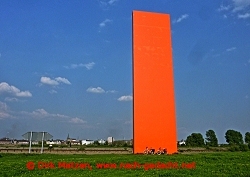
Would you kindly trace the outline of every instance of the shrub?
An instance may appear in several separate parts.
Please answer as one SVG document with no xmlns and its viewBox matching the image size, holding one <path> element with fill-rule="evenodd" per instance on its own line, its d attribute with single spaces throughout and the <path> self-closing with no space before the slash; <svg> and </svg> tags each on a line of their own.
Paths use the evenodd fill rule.
<svg viewBox="0 0 250 177">
<path fill-rule="evenodd" d="M 240 151 L 240 147 L 237 145 L 234 145 L 230 146 L 228 150 L 232 152 L 239 151 Z"/>
<path fill-rule="evenodd" d="M 214 151 L 219 152 L 221 150 L 219 149 L 214 149 Z"/>
<path fill-rule="evenodd" d="M 231 145 L 227 144 L 221 144 L 218 146 L 223 147 L 229 147 Z"/>
<path fill-rule="evenodd" d="M 206 147 L 206 150 L 210 150 L 212 149 L 208 146 L 204 146 Z"/>
<path fill-rule="evenodd" d="M 249 150 L 249 149 L 248 145 L 244 144 L 241 144 L 239 147 L 241 151 L 245 151 L 244 152 Z"/>
<path fill-rule="evenodd" d="M 78 149 L 78 151 L 85 151 L 85 147 L 84 146 L 80 146 Z"/>
<path fill-rule="evenodd" d="M 62 144 L 58 146 L 61 148 L 67 147 L 67 145 L 64 145 Z"/>
</svg>

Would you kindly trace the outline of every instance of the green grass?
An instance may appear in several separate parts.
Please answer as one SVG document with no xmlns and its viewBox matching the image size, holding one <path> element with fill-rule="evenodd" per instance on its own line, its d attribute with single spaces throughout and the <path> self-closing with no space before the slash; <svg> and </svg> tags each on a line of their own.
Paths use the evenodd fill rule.
<svg viewBox="0 0 250 177">
<path fill-rule="evenodd" d="M 241 176 L 245 177 L 250 176 L 250 152 L 216 152 L 212 153 L 188 154 L 164 155 L 160 156 L 156 155 L 119 155 L 115 154 L 107 155 L 71 155 L 37 154 L 0 154 L 0 177 L 15 176 L 51 176 L 55 177 L 59 176 L 84 176 L 103 177 L 116 176 L 120 177 L 133 176 L 151 177 L 180 176 L 200 176 L 204 177 L 217 176 L 235 176 L 239 177 Z M 195 162 L 197 166 L 193 169 L 180 168 L 176 169 L 156 169 L 156 168 L 145 170 L 144 167 L 132 169 L 119 168 L 120 163 L 133 163 L 137 162 L 140 164 L 145 164 L 161 162 L 162 163 L 173 162 L 177 162 L 180 166 L 183 162 L 188 163 Z M 92 170 L 86 169 L 58 169 L 58 162 L 71 162 L 88 163 L 92 166 Z M 117 165 L 117 169 L 96 169 L 96 163 L 112 163 Z M 56 167 L 52 169 L 38 169 L 37 164 L 42 161 L 43 162 L 52 162 Z M 25 165 L 30 161 L 35 162 L 35 170 L 28 170 Z"/>
</svg>

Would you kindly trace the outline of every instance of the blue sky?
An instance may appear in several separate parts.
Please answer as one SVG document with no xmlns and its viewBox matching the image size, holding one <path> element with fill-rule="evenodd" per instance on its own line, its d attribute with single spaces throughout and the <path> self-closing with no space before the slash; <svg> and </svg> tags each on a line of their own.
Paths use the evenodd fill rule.
<svg viewBox="0 0 250 177">
<path fill-rule="evenodd" d="M 122 0 L 53 1 L 52 1 L 8 1 L 1 1 L 0 8 L 0 137 L 23 138 L 20 136 L 28 131 L 47 131 L 56 138 L 65 139 L 69 133 L 71 137 L 82 139 L 105 139 L 109 136 L 113 136 L 117 139 L 132 139 L 132 10 L 141 10 L 171 14 L 172 41 L 174 68 L 176 109 L 178 139 L 184 139 L 193 132 L 201 133 L 205 136 L 207 130 L 212 129 L 216 132 L 219 142 L 223 143 L 226 130 L 231 129 L 239 131 L 243 134 L 250 130 L 250 0 L 214 0 L 206 2 L 198 0 L 186 1 L 156 0 L 138 0 L 134 1 Z"/>
</svg>

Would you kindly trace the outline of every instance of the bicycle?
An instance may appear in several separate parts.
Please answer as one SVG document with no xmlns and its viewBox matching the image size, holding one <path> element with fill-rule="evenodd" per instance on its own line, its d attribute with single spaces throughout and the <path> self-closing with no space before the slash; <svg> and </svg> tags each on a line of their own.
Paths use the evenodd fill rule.
<svg viewBox="0 0 250 177">
<path fill-rule="evenodd" d="M 157 155 L 166 154 L 167 154 L 167 149 L 165 148 L 161 149 L 160 147 L 158 151 L 157 150 Z"/>
<path fill-rule="evenodd" d="M 149 148 L 147 146 L 143 153 L 146 155 L 154 155 L 155 153 L 155 149 Z"/>
</svg>

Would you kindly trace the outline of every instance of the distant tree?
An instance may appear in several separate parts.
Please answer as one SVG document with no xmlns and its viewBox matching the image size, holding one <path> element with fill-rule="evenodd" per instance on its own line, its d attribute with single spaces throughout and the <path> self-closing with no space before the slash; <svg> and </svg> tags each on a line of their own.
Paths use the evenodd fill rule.
<svg viewBox="0 0 250 177">
<path fill-rule="evenodd" d="M 245 135 L 245 143 L 246 143 L 250 144 L 250 132 L 246 132 Z"/>
<path fill-rule="evenodd" d="M 213 130 L 210 130 L 206 131 L 206 136 L 205 140 L 206 138 L 206 143 L 208 146 L 217 147 L 218 145 L 218 140 L 214 131 Z"/>
<path fill-rule="evenodd" d="M 203 134 L 197 133 L 193 133 L 187 137 L 186 141 L 186 145 L 189 146 L 198 147 L 206 145 L 204 143 L 204 139 L 202 135 Z"/>
<path fill-rule="evenodd" d="M 233 130 L 227 130 L 227 132 L 225 134 L 226 142 L 230 144 L 230 145 L 235 144 L 240 145 L 238 144 L 243 144 L 243 138 L 241 133 L 237 131 Z"/>
</svg>

